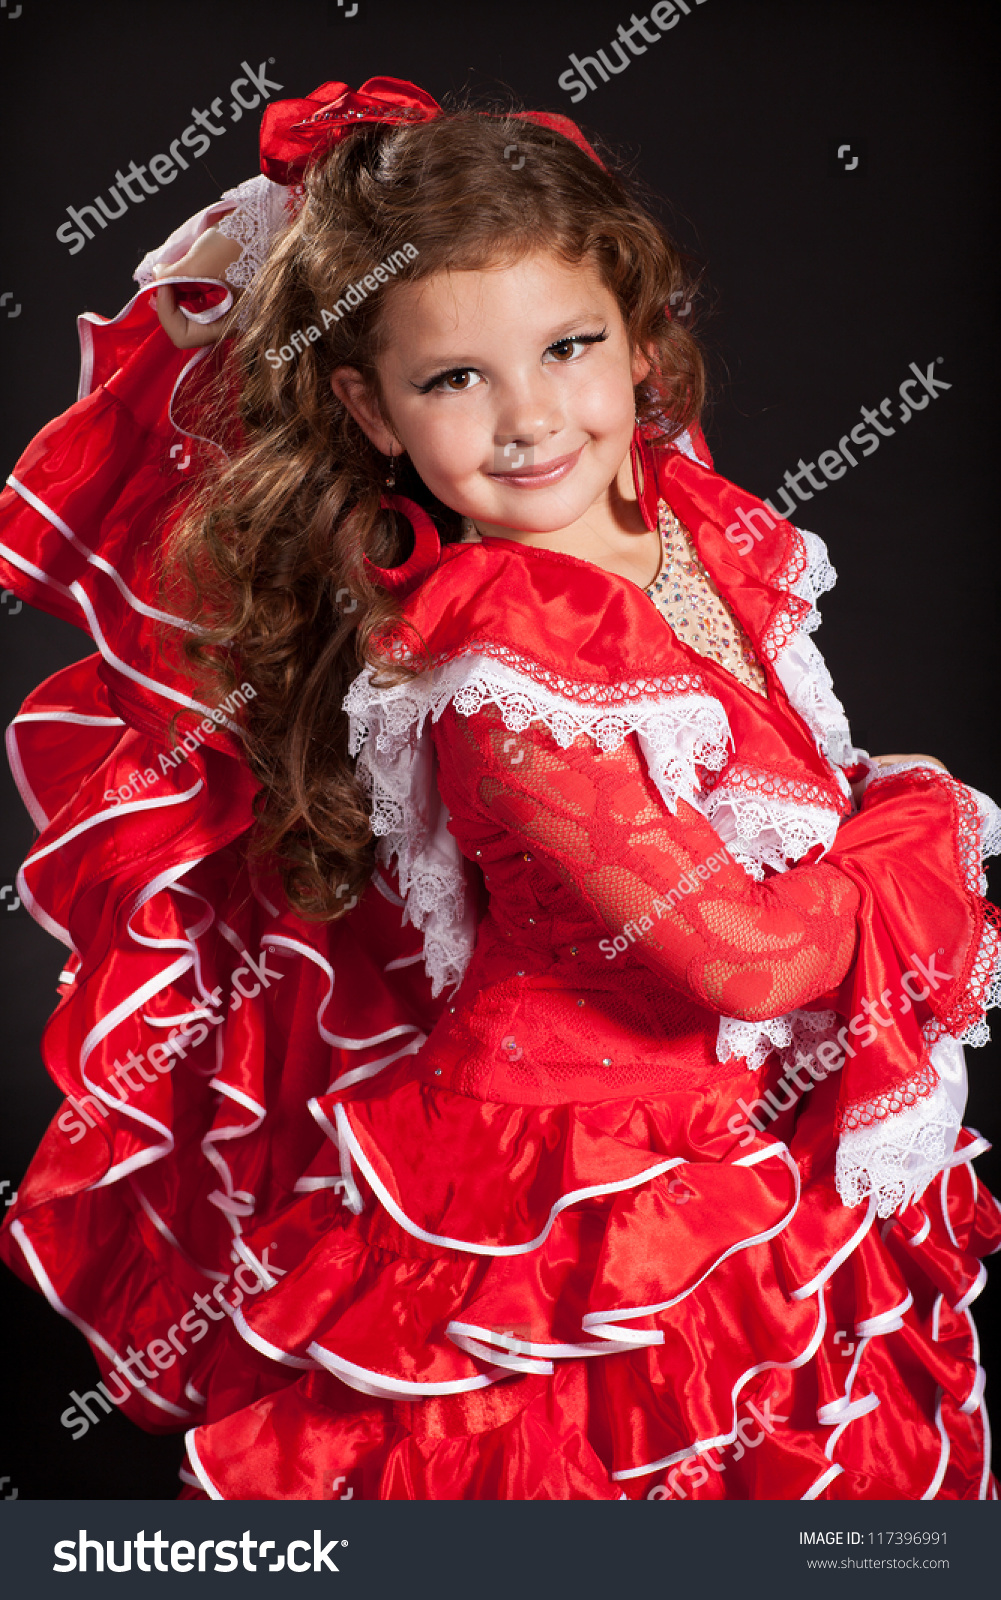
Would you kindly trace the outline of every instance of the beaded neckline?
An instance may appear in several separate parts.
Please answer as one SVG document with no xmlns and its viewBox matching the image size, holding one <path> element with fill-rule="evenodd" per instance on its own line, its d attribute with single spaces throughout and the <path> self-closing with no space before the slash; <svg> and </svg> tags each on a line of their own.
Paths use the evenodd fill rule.
<svg viewBox="0 0 1001 1600">
<path fill-rule="evenodd" d="M 657 577 L 644 589 L 677 637 L 701 655 L 716 662 L 752 691 L 767 699 L 767 679 L 747 634 L 722 597 L 698 556 L 690 535 L 664 500 L 660 500 L 658 521 L 661 538 L 661 565 Z"/>
</svg>

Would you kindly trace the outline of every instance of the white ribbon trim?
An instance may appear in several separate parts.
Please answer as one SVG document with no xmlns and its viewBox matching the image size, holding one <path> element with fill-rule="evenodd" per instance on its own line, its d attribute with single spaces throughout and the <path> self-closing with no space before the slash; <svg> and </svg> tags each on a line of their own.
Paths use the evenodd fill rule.
<svg viewBox="0 0 1001 1600">
<path fill-rule="evenodd" d="M 62 534 L 73 548 L 90 564 L 111 578 L 128 605 L 140 615 L 191 632 L 199 631 L 193 623 L 141 601 L 134 593 L 112 564 L 85 545 L 62 518 L 16 478 L 10 474 L 6 481 L 32 508 Z"/>
<path fill-rule="evenodd" d="M 110 1343 L 95 1329 L 82 1318 L 68 1308 L 58 1294 L 21 1220 L 15 1220 L 9 1229 L 17 1241 L 29 1267 L 47 1301 L 57 1313 L 79 1330 L 116 1368 L 120 1369 L 121 1359 Z M 167 1400 L 150 1389 L 145 1379 L 131 1380 L 141 1398 L 172 1416 L 184 1419 L 190 1416 L 189 1412 Z"/>
<path fill-rule="evenodd" d="M 489 1359 L 502 1361 L 494 1346 L 509 1355 L 539 1358 L 551 1373 L 554 1369 L 552 1364 L 555 1359 L 575 1359 L 623 1352 L 635 1348 L 633 1342 L 623 1340 L 618 1347 L 608 1341 L 555 1344 L 548 1344 L 522 1340 L 512 1334 L 504 1333 L 459 1321 L 453 1320 L 446 1325 L 446 1335 L 460 1347 L 478 1355 L 485 1346 Z M 475 1345 L 481 1349 L 471 1349 Z"/>
<path fill-rule="evenodd" d="M 732 1443 L 737 1439 L 737 1400 L 741 1391 L 748 1382 L 761 1373 L 770 1370 L 795 1370 L 805 1365 L 815 1355 L 821 1344 L 827 1325 L 827 1315 L 822 1292 L 817 1295 L 818 1318 L 815 1329 L 802 1353 L 787 1362 L 767 1360 L 750 1367 L 736 1380 L 731 1390 L 733 1425 L 729 1432 L 707 1439 L 696 1441 L 682 1449 L 651 1463 L 614 1472 L 609 1475 L 616 1482 L 644 1476 L 678 1464 L 692 1457 Z"/>
<path fill-rule="evenodd" d="M 398 1224 L 414 1237 L 431 1244 L 472 1254 L 495 1257 L 511 1257 L 530 1253 L 543 1244 L 561 1212 L 579 1201 L 634 1189 L 680 1165 L 687 1164 L 687 1158 L 675 1157 L 656 1163 L 631 1177 L 604 1184 L 590 1185 L 565 1193 L 551 1207 L 548 1219 L 542 1230 L 532 1239 L 518 1245 L 488 1245 L 437 1234 L 423 1228 L 407 1216 L 390 1194 L 374 1169 L 350 1124 L 345 1105 L 340 1102 L 333 1108 L 337 1131 L 330 1129 L 330 1136 L 342 1151 L 347 1149 L 381 1203 Z"/>
<path fill-rule="evenodd" d="M 428 1396 L 444 1396 L 468 1392 L 490 1386 L 500 1378 L 508 1375 L 504 1367 L 499 1367 L 491 1374 L 480 1374 L 473 1378 L 433 1383 L 421 1383 L 399 1380 L 355 1364 L 329 1351 L 314 1341 L 308 1348 L 309 1352 L 319 1364 L 338 1377 L 348 1386 L 377 1398 L 389 1400 L 419 1400 Z"/>
<path fill-rule="evenodd" d="M 616 1326 L 622 1322 L 659 1314 L 681 1302 L 691 1294 L 714 1273 L 723 1261 L 738 1252 L 774 1238 L 787 1227 L 798 1210 L 801 1191 L 801 1183 L 798 1167 L 785 1143 L 777 1142 L 772 1146 L 735 1161 L 732 1166 L 752 1166 L 769 1157 L 777 1156 L 783 1161 L 793 1177 L 794 1185 L 794 1198 L 791 1206 L 783 1218 L 769 1229 L 737 1241 L 721 1253 L 693 1284 L 665 1301 L 643 1306 L 610 1311 L 586 1313 L 582 1319 L 582 1328 L 597 1337 L 614 1338 L 629 1337 L 629 1332 Z"/>
<path fill-rule="evenodd" d="M 862 1222 L 844 1245 L 834 1253 L 823 1268 L 805 1285 L 792 1291 L 790 1297 L 794 1300 L 809 1298 L 821 1288 L 833 1274 L 856 1250 L 876 1219 L 876 1201 L 871 1195 L 866 1214 Z"/>
<path fill-rule="evenodd" d="M 221 1501 L 225 1499 L 221 1492 L 217 1489 L 205 1469 L 199 1457 L 195 1443 L 195 1435 L 198 1429 L 192 1428 L 185 1432 L 185 1442 L 189 1460 L 193 1472 L 199 1484 L 211 1500 Z"/>
<path fill-rule="evenodd" d="M 816 1500 L 826 1487 L 838 1476 L 842 1474 L 845 1469 L 835 1464 L 828 1468 L 800 1498 L 804 1501 Z"/>
</svg>

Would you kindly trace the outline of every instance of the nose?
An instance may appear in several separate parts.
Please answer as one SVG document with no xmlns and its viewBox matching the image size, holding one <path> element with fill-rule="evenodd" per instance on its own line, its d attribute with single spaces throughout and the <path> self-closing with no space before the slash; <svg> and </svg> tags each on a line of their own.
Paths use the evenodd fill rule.
<svg viewBox="0 0 1001 1600">
<path fill-rule="evenodd" d="M 523 381 L 504 395 L 495 419 L 494 451 L 516 455 L 520 452 L 531 452 L 542 447 L 545 441 L 563 430 L 565 422 L 559 397 L 546 382 L 545 375 L 541 373 Z"/>
</svg>

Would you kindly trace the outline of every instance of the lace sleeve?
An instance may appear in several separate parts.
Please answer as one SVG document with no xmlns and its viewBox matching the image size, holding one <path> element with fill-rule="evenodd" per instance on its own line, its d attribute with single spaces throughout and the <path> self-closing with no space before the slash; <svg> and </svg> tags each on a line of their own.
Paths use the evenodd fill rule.
<svg viewBox="0 0 1001 1600">
<path fill-rule="evenodd" d="M 548 861 L 564 883 L 578 894 L 614 939 L 627 925 L 636 950 L 658 974 L 715 1012 L 750 1020 L 773 1018 L 808 1003 L 838 986 L 850 967 L 855 948 L 859 891 L 841 871 L 825 865 L 804 866 L 756 884 L 729 857 L 717 834 L 699 813 L 682 801 L 672 816 L 652 783 L 632 736 L 612 752 L 602 752 L 582 737 L 563 750 L 547 730 L 535 724 L 512 736 L 496 708 L 485 708 L 469 718 L 455 718 L 458 749 L 480 804 L 491 820 Z"/>
<path fill-rule="evenodd" d="M 218 231 L 241 244 L 241 256 L 226 270 L 226 277 L 233 286 L 242 289 L 248 286 L 264 261 L 274 236 L 286 226 L 289 220 L 288 202 L 292 191 L 262 176 L 257 176 L 224 193 L 224 199 L 235 199 L 236 205 L 218 224 Z"/>
</svg>

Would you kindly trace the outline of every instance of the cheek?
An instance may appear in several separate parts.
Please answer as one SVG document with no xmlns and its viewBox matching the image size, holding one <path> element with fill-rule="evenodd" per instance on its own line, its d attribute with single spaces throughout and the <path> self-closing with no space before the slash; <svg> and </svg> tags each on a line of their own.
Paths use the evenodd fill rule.
<svg viewBox="0 0 1001 1600">
<path fill-rule="evenodd" d="M 566 397 L 568 418 L 598 438 L 620 434 L 621 430 L 631 431 L 635 415 L 635 393 L 628 370 L 615 367 L 599 372 L 573 386 Z"/>
<path fill-rule="evenodd" d="M 478 468 L 483 458 L 484 440 L 490 438 L 490 431 L 484 420 L 471 407 L 458 405 L 451 406 L 447 402 L 424 409 L 413 417 L 398 419 L 402 442 L 422 477 L 427 473 L 453 478 Z"/>
</svg>

